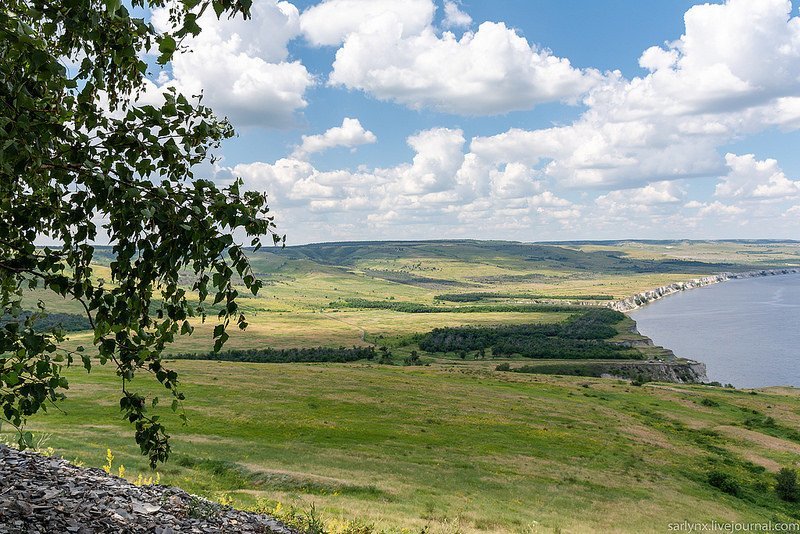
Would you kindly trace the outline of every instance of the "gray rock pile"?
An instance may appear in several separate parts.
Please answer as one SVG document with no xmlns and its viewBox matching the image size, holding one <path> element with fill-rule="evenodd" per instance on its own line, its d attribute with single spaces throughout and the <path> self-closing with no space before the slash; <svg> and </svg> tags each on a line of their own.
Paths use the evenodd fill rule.
<svg viewBox="0 0 800 534">
<path fill-rule="evenodd" d="M 189 494 L 177 488 L 155 485 L 136 486 L 120 478 L 108 475 L 100 469 L 79 468 L 60 458 L 44 456 L 26 451 L 22 452 L 0 445 L 0 534 L 99 533 L 151 533 L 156 534 L 201 533 L 226 533 L 297 534 L 271 517 L 236 510 Z"/>
</svg>

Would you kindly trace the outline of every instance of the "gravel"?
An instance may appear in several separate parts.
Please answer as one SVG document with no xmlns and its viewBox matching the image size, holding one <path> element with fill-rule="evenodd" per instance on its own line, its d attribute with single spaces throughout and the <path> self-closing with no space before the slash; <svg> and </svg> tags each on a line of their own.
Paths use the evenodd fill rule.
<svg viewBox="0 0 800 534">
<path fill-rule="evenodd" d="M 21 451 L 0 445 L 0 534 L 99 533 L 152 533 L 156 534 L 199 533 L 225 533 L 298 534 L 271 517 L 237 510 L 189 494 L 177 488 L 158 485 L 137 486 L 98 469 L 77 467 L 60 458 L 43 456 L 29 451 Z"/>
</svg>

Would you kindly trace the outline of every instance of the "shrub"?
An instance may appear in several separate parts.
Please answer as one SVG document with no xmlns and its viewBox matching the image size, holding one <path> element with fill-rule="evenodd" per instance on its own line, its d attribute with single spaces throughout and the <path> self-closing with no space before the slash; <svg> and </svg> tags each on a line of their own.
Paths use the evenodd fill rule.
<svg viewBox="0 0 800 534">
<path fill-rule="evenodd" d="M 509 371 L 510 369 L 510 365 L 507 363 L 502 363 L 498 365 L 495 368 L 496 371 Z"/>
<path fill-rule="evenodd" d="M 410 356 L 404 359 L 404 365 L 409 366 L 421 365 L 420 359 L 418 354 L 416 350 L 412 350 Z"/>
<path fill-rule="evenodd" d="M 719 407 L 720 405 L 718 402 L 712 399 L 708 398 L 703 398 L 700 403 L 702 405 L 708 407 Z"/>
<path fill-rule="evenodd" d="M 776 476 L 776 485 L 775 490 L 779 498 L 788 502 L 796 502 L 800 501 L 800 484 L 798 484 L 798 480 L 797 473 L 794 469 L 785 467 L 780 470 Z"/>
<path fill-rule="evenodd" d="M 640 387 L 649 382 L 649 378 L 640 373 L 637 376 L 631 380 L 631 385 L 633 386 Z"/>
<path fill-rule="evenodd" d="M 708 483 L 712 486 L 717 488 L 725 493 L 735 496 L 741 495 L 741 486 L 734 476 L 725 472 L 717 470 L 713 470 L 708 473 Z"/>
</svg>

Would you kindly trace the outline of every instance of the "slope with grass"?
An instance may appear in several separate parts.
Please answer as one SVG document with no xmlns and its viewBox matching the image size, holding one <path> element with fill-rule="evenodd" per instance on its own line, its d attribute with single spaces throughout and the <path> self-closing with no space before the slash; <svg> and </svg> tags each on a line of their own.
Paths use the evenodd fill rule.
<svg viewBox="0 0 800 534">
<path fill-rule="evenodd" d="M 800 519 L 800 507 L 780 500 L 772 490 L 777 469 L 799 461 L 800 394 L 792 390 L 739 391 L 705 386 L 647 384 L 639 388 L 617 380 L 564 378 L 496 372 L 481 362 L 423 367 L 397 367 L 359 364 L 257 364 L 175 361 L 185 383 L 189 425 L 182 428 L 168 410 L 161 410 L 174 429 L 175 449 L 172 459 L 160 470 L 162 482 L 251 509 L 272 510 L 276 501 L 306 509 L 312 504 L 326 519 L 361 518 L 379 531 L 438 532 L 663 532 L 670 521 L 759 521 Z M 98 369 L 88 376 L 73 376 L 74 386 L 62 409 L 37 418 L 32 426 L 58 454 L 96 466 L 102 464 L 108 447 L 132 478 L 146 469 L 112 403 L 119 383 L 107 369 Z M 714 476 L 723 476 L 735 486 L 735 495 L 713 486 Z"/>
<path fill-rule="evenodd" d="M 276 502 L 306 510 L 313 504 L 330 524 L 356 518 L 373 525 L 375 532 L 664 532 L 668 522 L 798 520 L 800 509 L 777 498 L 773 488 L 779 468 L 800 463 L 800 396 L 796 390 L 739 391 L 698 385 L 646 383 L 575 376 L 576 360 L 523 358 L 520 353 L 493 355 L 492 347 L 427 353 L 419 346 L 425 334 L 440 328 L 462 333 L 464 327 L 531 334 L 563 331 L 565 322 L 606 303 L 641 291 L 721 271 L 795 267 L 800 263 L 800 247 L 794 242 L 641 242 L 540 244 L 460 241 L 343 243 L 272 249 L 252 254 L 255 271 L 267 284 L 260 296 L 241 299 L 251 327 L 233 334 L 225 348 L 271 361 L 337 356 L 337 347 L 372 347 L 379 357 L 354 361 L 360 350 L 347 349 L 347 363 L 254 363 L 178 360 L 169 363 L 180 372 L 187 398 L 188 426 L 183 427 L 169 409 L 153 408 L 169 422 L 176 445 L 173 457 L 160 471 L 163 482 L 243 507 L 274 512 Z M 119 380 L 110 370 L 97 365 L 90 375 L 78 369 L 69 370 L 71 388 L 62 408 L 33 418 L 30 428 L 59 454 L 95 467 L 103 464 L 109 447 L 133 479 L 146 468 L 118 411 Z M 596 343 L 615 344 L 638 365 L 676 361 L 670 350 L 649 345 L 626 317 Z M 170 347 L 171 353 L 208 353 L 214 321 L 210 320 Z M 26 306 L 33 311 L 39 299 L 59 315 L 81 313 L 75 304 L 38 291 L 29 295 Z M 625 360 L 579 360 L 590 376 Z M 91 346 L 90 332 L 70 332 L 69 344 Z M 144 378 L 136 378 L 132 387 L 156 394 Z M 402 366 L 418 351 L 417 365 Z M 98 265 L 97 276 L 108 276 L 107 269 Z M 527 372 L 496 371 L 498 366 Z"/>
</svg>

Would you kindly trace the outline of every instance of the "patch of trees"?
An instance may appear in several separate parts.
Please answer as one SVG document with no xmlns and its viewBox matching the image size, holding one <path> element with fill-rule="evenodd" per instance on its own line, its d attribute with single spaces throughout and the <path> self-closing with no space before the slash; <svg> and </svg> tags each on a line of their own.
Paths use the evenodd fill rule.
<svg viewBox="0 0 800 534">
<path fill-rule="evenodd" d="M 450 352 L 491 350 L 494 356 L 509 356 L 516 355 L 529 358 L 600 359 L 641 359 L 640 352 L 603 341 L 616 335 L 617 331 L 614 326 L 624 318 L 624 314 L 609 309 L 599 308 L 576 315 L 561 323 L 508 325 L 485 327 L 470 326 L 437 328 L 421 337 L 419 344 L 420 348 L 429 352 Z"/>
<path fill-rule="evenodd" d="M 370 300 L 359 298 L 350 298 L 329 303 L 331 308 L 383 309 L 407 313 L 474 313 L 497 312 L 519 312 L 523 313 L 550 312 L 573 312 L 586 309 L 582 307 L 554 304 L 501 304 L 458 307 L 441 307 L 411 302 Z"/>
<path fill-rule="evenodd" d="M 455 293 L 438 295 L 433 298 L 438 301 L 462 303 L 473 302 L 495 299 L 540 299 L 563 300 L 581 300 L 585 301 L 614 300 L 614 297 L 610 295 L 544 295 L 522 294 L 504 293 L 483 292 L 479 293 Z"/>
<path fill-rule="evenodd" d="M 605 375 L 612 375 L 616 377 L 627 378 L 640 383 L 648 381 L 649 377 L 639 371 L 624 364 L 614 365 L 599 362 L 563 363 L 558 363 L 539 365 L 524 365 L 517 367 L 511 367 L 509 363 L 505 362 L 495 366 L 495 371 L 504 371 L 527 374 L 536 374 L 591 377 L 599 378 Z"/>
<path fill-rule="evenodd" d="M 72 314 L 66 313 L 51 313 L 41 314 L 29 311 L 23 311 L 15 317 L 11 315 L 7 314 L 0 317 L 0 328 L 16 323 L 22 325 L 33 316 L 33 323 L 39 331 L 44 331 L 61 330 L 65 332 L 74 332 L 87 330 L 92 327 L 85 315 Z"/>
<path fill-rule="evenodd" d="M 641 353 L 600 341 L 592 340 L 580 340 L 549 337 L 532 341 L 518 338 L 497 343 L 491 347 L 493 355 L 500 357 L 517 355 L 528 358 L 553 359 L 557 358 L 570 359 L 641 359 Z"/>
<path fill-rule="evenodd" d="M 256 363 L 288 363 L 311 362 L 328 362 L 343 363 L 361 360 L 373 360 L 377 354 L 374 347 L 355 347 L 350 348 L 342 347 L 335 348 L 327 347 L 278 349 L 269 348 L 261 349 L 231 350 L 219 352 L 195 353 L 182 353 L 171 355 L 169 358 L 195 360 L 211 360 Z"/>
</svg>

